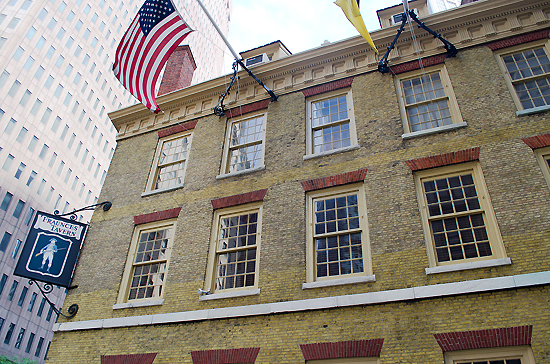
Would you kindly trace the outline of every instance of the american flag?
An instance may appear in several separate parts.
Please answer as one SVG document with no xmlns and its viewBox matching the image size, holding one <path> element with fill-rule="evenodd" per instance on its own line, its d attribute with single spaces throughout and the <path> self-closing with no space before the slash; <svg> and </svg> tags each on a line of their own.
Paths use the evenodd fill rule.
<svg viewBox="0 0 550 364">
<path fill-rule="evenodd" d="M 171 0 L 147 0 L 140 9 L 122 39 L 116 50 L 113 71 L 116 77 L 131 94 L 144 104 L 147 108 L 156 113 L 160 111 L 155 99 L 155 88 L 161 70 L 174 50 L 192 30 L 188 26 L 176 10 Z"/>
</svg>

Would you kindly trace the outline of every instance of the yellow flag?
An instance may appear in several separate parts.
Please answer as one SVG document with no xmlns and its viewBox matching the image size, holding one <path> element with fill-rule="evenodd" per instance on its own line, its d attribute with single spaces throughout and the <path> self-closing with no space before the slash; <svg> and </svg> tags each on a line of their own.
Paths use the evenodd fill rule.
<svg viewBox="0 0 550 364">
<path fill-rule="evenodd" d="M 377 54 L 378 52 L 365 26 L 362 18 L 360 12 L 359 7 L 356 0 L 338 0 L 334 3 L 343 9 L 343 11 L 347 18 L 373 49 L 374 49 Z"/>
</svg>

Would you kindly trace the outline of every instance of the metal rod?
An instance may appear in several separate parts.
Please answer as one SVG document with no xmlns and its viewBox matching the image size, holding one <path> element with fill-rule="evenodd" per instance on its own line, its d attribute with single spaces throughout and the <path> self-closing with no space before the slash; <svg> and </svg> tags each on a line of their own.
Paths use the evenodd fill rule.
<svg viewBox="0 0 550 364">
<path fill-rule="evenodd" d="M 229 42 L 220 29 L 206 8 L 201 1 L 202 0 L 197 0 L 197 1 L 219 34 L 223 40 L 226 45 L 229 49 L 236 60 L 240 58 L 239 56 L 232 47 L 229 43 Z"/>
<path fill-rule="evenodd" d="M 257 82 L 268 92 L 271 97 L 271 101 L 277 101 L 278 97 L 261 81 L 246 67 L 242 61 L 241 57 L 237 54 L 212 17 L 204 5 L 201 0 L 196 0 L 199 4 L 224 42 L 229 49 L 235 59 L 242 68 Z"/>
<path fill-rule="evenodd" d="M 72 220 L 76 220 L 76 213 L 81 211 L 90 210 L 95 210 L 96 207 L 101 206 L 102 206 L 103 211 L 107 211 L 111 208 L 112 204 L 110 201 L 103 201 L 103 202 L 91 205 L 63 214 L 59 214 L 59 210 L 54 210 L 54 215 L 61 217 L 70 215 L 71 219 Z"/>
<path fill-rule="evenodd" d="M 455 46 L 444 38 L 440 34 L 436 33 L 429 28 L 422 22 L 418 19 L 416 15 L 411 9 L 406 12 L 402 13 L 403 17 L 402 23 L 394 39 L 381 59 L 378 66 L 378 71 L 382 73 L 388 73 L 390 70 L 387 59 L 391 50 L 395 47 L 395 44 L 403 31 L 409 16 L 418 24 L 418 27 L 423 29 L 433 36 L 438 39 L 443 43 L 445 48 L 447 52 L 447 57 L 454 57 L 458 52 Z"/>
</svg>

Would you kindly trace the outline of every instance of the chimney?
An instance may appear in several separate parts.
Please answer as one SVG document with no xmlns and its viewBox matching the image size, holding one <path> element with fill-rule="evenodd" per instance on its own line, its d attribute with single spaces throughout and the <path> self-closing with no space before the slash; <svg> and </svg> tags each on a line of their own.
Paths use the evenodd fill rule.
<svg viewBox="0 0 550 364">
<path fill-rule="evenodd" d="M 187 87 L 191 84 L 194 71 L 197 68 L 191 51 L 189 45 L 179 45 L 170 56 L 167 62 L 158 93 L 159 96 Z"/>
</svg>

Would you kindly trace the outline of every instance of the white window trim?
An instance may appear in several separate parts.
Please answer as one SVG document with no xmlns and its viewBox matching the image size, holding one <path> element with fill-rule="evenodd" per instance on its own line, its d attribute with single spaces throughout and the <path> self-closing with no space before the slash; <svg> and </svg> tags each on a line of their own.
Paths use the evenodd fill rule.
<svg viewBox="0 0 550 364">
<path fill-rule="evenodd" d="M 423 70 L 417 70 L 397 75 L 394 78 L 394 82 L 403 124 L 403 128 L 404 132 L 401 139 L 407 139 L 420 136 L 452 130 L 462 127 L 467 125 L 462 118 L 454 92 L 451 81 L 444 63 L 426 68 Z M 404 94 L 402 88 L 402 81 L 414 78 L 420 77 L 425 73 L 426 75 L 435 73 L 439 73 L 443 84 L 453 124 L 419 131 L 412 132 L 408 121 Z"/>
<path fill-rule="evenodd" d="M 256 295 L 260 295 L 260 289 L 248 289 L 244 290 L 236 291 L 223 292 L 221 293 L 207 294 L 199 296 L 199 301 L 203 301 L 221 299 L 229 298 L 242 297 Z"/>
<path fill-rule="evenodd" d="M 550 188 L 550 168 L 546 160 L 550 158 L 550 146 L 546 147 L 540 148 L 538 148 L 534 150 L 535 155 L 538 163 L 539 163 L 541 169 L 544 177 L 549 188 Z"/>
<path fill-rule="evenodd" d="M 262 112 L 257 112 L 246 114 L 245 118 L 241 116 L 232 118 L 227 121 L 227 124 L 222 162 L 220 173 L 215 179 L 221 179 L 251 173 L 265 169 L 265 162 L 266 136 L 266 132 L 267 114 L 265 110 Z M 239 122 L 260 117 L 260 115 L 263 119 L 262 126 L 262 139 L 261 143 L 262 147 L 261 166 L 256 167 L 235 172 L 227 172 L 229 167 L 229 159 L 231 135 L 232 125 Z"/>
<path fill-rule="evenodd" d="M 262 166 L 245 170 L 231 173 L 223 174 L 216 176 L 216 180 L 226 179 L 227 178 L 239 176 L 248 174 L 264 170 L 266 169 L 265 165 L 262 165 Z"/>
<path fill-rule="evenodd" d="M 461 361 L 473 361 L 503 359 L 520 357 L 522 364 L 535 364 L 534 356 L 530 346 L 525 345 L 525 346 L 495 347 L 496 348 L 480 349 L 464 350 L 445 352 L 445 364 L 454 364 Z"/>
<path fill-rule="evenodd" d="M 453 265 L 447 265 L 428 268 L 424 268 L 427 275 L 432 274 L 451 272 L 492 267 L 503 266 L 512 264 L 511 258 L 501 258 L 499 259 L 484 260 L 464 263 L 457 263 Z"/>
<path fill-rule="evenodd" d="M 341 153 L 354 150 L 360 149 L 360 145 L 359 144 L 355 144 L 347 147 L 336 149 L 331 151 L 327 151 L 316 154 L 306 155 L 303 156 L 303 161 L 322 157 L 334 154 Z"/>
<path fill-rule="evenodd" d="M 354 113 L 353 100 L 352 92 L 351 88 L 342 89 L 328 92 L 313 96 L 307 99 L 307 113 L 306 117 L 307 121 L 306 152 L 303 158 L 304 160 L 313 158 L 357 149 L 360 147 L 358 143 L 356 129 Z M 312 112 L 312 103 L 345 95 L 346 95 L 346 102 L 348 109 L 348 115 L 350 131 L 350 146 L 317 153 L 313 153 L 313 135 Z"/>
<path fill-rule="evenodd" d="M 205 281 L 204 290 L 212 293 L 208 295 L 201 296 L 198 300 L 203 300 L 244 296 L 260 294 L 258 285 L 259 277 L 259 266 L 261 254 L 261 245 L 263 202 L 257 202 L 216 210 L 214 214 L 210 243 L 209 255 Z M 225 289 L 216 291 L 214 282 L 216 277 L 217 261 L 216 262 L 218 236 L 220 228 L 220 222 L 222 218 L 228 215 L 242 214 L 258 212 L 256 246 L 256 255 L 255 282 L 253 286 Z"/>
<path fill-rule="evenodd" d="M 520 102 L 519 97 L 518 97 L 511 78 L 502 58 L 504 56 L 529 50 L 541 47 L 545 49 L 547 55 L 550 59 L 550 54 L 549 39 L 542 39 L 535 41 L 501 49 L 494 52 L 497 62 L 504 78 L 505 78 L 506 84 L 515 104 L 517 109 L 516 116 L 520 117 L 547 111 L 550 110 L 550 105 L 546 105 L 528 109 L 524 109 Z"/>
<path fill-rule="evenodd" d="M 135 307 L 155 305 L 159 305 L 164 303 L 164 296 L 166 289 L 167 278 L 169 269 L 171 251 L 172 251 L 177 219 L 168 219 L 150 223 L 137 225 L 134 228 L 131 243 L 128 251 L 126 263 L 116 303 L 112 309 Z M 171 232 L 166 251 L 166 263 L 164 275 L 163 289 L 160 297 L 156 297 L 139 299 L 128 300 L 128 294 L 132 277 L 133 265 L 137 250 L 139 240 L 142 232 L 149 230 L 157 230 L 170 228 Z"/>
<path fill-rule="evenodd" d="M 448 131 L 457 129 L 462 128 L 467 126 L 467 122 L 461 122 L 455 124 L 442 126 L 426 130 L 424 130 L 408 133 L 402 134 L 402 139 L 404 140 L 427 135 L 435 134 Z"/>
<path fill-rule="evenodd" d="M 368 226 L 365 190 L 362 182 L 353 184 L 318 190 L 308 193 L 306 198 L 306 281 L 302 287 L 304 289 L 346 284 L 357 283 L 352 281 L 355 279 L 365 282 L 373 282 L 375 279 L 372 271 L 372 267 Z M 332 197 L 352 193 L 357 193 L 362 243 L 363 265 L 364 272 L 360 273 L 354 273 L 337 276 L 330 276 L 319 278 L 316 277 L 316 259 L 314 239 L 314 208 L 313 203 L 315 199 Z"/>
<path fill-rule="evenodd" d="M 377 281 L 374 274 L 373 275 L 359 276 L 352 277 L 346 278 L 337 278 L 329 280 L 326 280 L 308 283 L 302 283 L 302 289 L 323 288 L 321 287 L 337 286 L 342 285 L 364 283 Z"/>
<path fill-rule="evenodd" d="M 500 231 L 488 192 L 487 188 L 479 162 L 475 161 L 420 171 L 414 173 L 415 185 L 418 203 L 420 211 L 428 258 L 429 268 L 439 268 L 432 271 L 438 274 L 438 270 L 445 271 L 447 270 L 438 267 L 454 266 L 460 269 L 455 269 L 449 268 L 449 271 L 458 270 L 462 270 L 460 264 L 475 262 L 487 261 L 506 258 L 506 254 Z M 466 173 L 471 171 L 473 178 L 481 209 L 485 219 L 485 225 L 493 255 L 486 257 L 465 259 L 457 262 L 452 261 L 448 262 L 438 263 L 436 258 L 432 232 L 430 227 L 428 210 L 423 187 L 422 181 L 426 179 L 433 179 L 459 173 Z M 426 273 L 429 274 L 427 269 Z"/>
<path fill-rule="evenodd" d="M 160 193 L 177 189 L 184 187 L 184 183 L 178 185 L 165 188 L 153 189 L 157 177 L 158 169 L 159 171 L 158 163 L 160 156 L 163 144 L 167 141 L 173 140 L 185 137 L 188 137 L 187 155 L 185 159 L 185 165 L 183 173 L 183 179 L 185 180 L 186 171 L 188 166 L 192 144 L 193 134 L 193 130 L 190 130 L 171 135 L 163 138 L 159 138 L 149 174 L 147 182 L 145 191 L 140 195 L 143 197 L 148 196 L 152 194 Z"/>
</svg>

